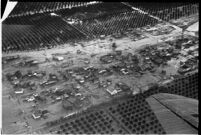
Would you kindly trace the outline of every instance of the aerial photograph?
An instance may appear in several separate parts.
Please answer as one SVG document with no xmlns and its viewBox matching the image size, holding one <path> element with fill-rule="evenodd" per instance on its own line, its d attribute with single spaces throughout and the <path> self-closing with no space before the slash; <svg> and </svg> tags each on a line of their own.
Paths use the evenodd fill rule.
<svg viewBox="0 0 201 135">
<path fill-rule="evenodd" d="M 17 2 L 17 3 L 1 25 L 2 75 L 1 81 L 2 87 L 2 125 L 1 134 L 198 134 L 199 118 L 198 96 L 199 34 L 199 3 L 193 2 L 134 2 L 116 2 L 88 1 L 86 2 Z"/>
</svg>

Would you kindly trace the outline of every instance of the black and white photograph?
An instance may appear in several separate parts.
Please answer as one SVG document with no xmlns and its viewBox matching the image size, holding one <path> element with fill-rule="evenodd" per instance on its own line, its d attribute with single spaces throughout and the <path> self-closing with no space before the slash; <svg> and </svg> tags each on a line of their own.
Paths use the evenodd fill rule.
<svg viewBox="0 0 201 135">
<path fill-rule="evenodd" d="M 111 2 L 97 1 L 75 2 L 26 2 L 8 1 L 1 19 L 1 101 L 1 134 L 119 134 L 198 134 L 199 120 L 198 94 L 199 36 L 199 2 L 192 2 Z"/>
</svg>

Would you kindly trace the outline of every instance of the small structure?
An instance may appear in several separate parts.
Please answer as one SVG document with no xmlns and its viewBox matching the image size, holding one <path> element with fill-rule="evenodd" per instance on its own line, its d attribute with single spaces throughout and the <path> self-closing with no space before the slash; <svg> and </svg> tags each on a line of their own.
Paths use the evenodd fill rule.
<svg viewBox="0 0 201 135">
<path fill-rule="evenodd" d="M 29 102 L 31 102 L 35 100 L 35 97 L 33 96 L 30 97 L 25 99 Z"/>
<path fill-rule="evenodd" d="M 114 52 L 118 55 L 122 55 L 122 51 L 121 50 L 117 50 Z"/>
<path fill-rule="evenodd" d="M 57 61 L 61 61 L 65 59 L 64 58 L 60 56 L 53 56 L 53 60 Z"/>
<path fill-rule="evenodd" d="M 30 65 L 28 66 L 34 66 L 39 64 L 39 61 L 33 60 L 29 61 L 26 63 Z"/>
<path fill-rule="evenodd" d="M 112 43 L 112 48 L 114 52 L 117 47 L 116 43 Z"/>
<path fill-rule="evenodd" d="M 69 101 L 70 99 L 65 99 L 62 101 L 62 105 L 64 109 L 68 110 L 72 110 L 73 108 L 73 104 L 71 103 L 75 101 Z M 72 100 L 73 99 L 71 99 L 71 100 Z"/>
<path fill-rule="evenodd" d="M 105 35 L 100 35 L 100 39 L 102 40 L 105 39 Z"/>
<path fill-rule="evenodd" d="M 36 110 L 32 115 L 32 116 L 34 119 L 38 119 L 41 118 L 42 112 L 41 110 Z"/>
<path fill-rule="evenodd" d="M 50 13 L 51 16 L 60 16 L 55 13 Z"/>
<path fill-rule="evenodd" d="M 81 51 L 79 50 L 77 50 L 77 54 L 81 54 Z"/>
<path fill-rule="evenodd" d="M 15 94 L 23 94 L 24 93 L 24 89 L 20 89 L 22 90 L 17 90 L 16 89 Z"/>
<path fill-rule="evenodd" d="M 119 92 L 122 91 L 130 91 L 131 90 L 130 87 L 125 84 L 125 83 L 120 82 L 115 84 L 116 90 L 117 88 Z"/>
<path fill-rule="evenodd" d="M 111 94 L 109 95 L 114 95 L 122 91 L 119 89 L 107 89 L 105 90 Z"/>
</svg>

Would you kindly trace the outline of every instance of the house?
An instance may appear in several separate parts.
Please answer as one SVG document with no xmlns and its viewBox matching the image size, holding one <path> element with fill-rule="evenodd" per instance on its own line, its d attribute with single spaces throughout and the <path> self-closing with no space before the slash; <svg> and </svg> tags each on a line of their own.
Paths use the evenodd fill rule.
<svg viewBox="0 0 201 135">
<path fill-rule="evenodd" d="M 105 90 L 111 94 L 109 95 L 114 95 L 118 93 L 119 92 L 121 92 L 115 89 L 114 90 L 108 89 L 107 89 Z"/>
<path fill-rule="evenodd" d="M 60 61 L 64 60 L 64 57 L 59 56 L 55 56 L 54 55 L 53 60 Z"/>
<path fill-rule="evenodd" d="M 25 99 L 29 102 L 31 102 L 35 100 L 35 97 L 33 96 L 30 97 Z"/>
<path fill-rule="evenodd" d="M 36 110 L 32 115 L 32 116 L 34 119 L 38 119 L 41 118 L 42 112 L 41 110 Z"/>
<path fill-rule="evenodd" d="M 73 103 L 72 102 L 74 101 L 69 101 L 68 99 L 64 99 L 62 102 L 63 109 L 64 108 L 67 110 L 72 110 L 73 108 Z"/>
<path fill-rule="evenodd" d="M 20 89 L 22 90 L 17 90 L 16 89 L 15 94 L 23 94 L 24 93 L 24 89 Z"/>
<path fill-rule="evenodd" d="M 105 39 L 105 35 L 100 35 L 100 39 L 102 40 Z"/>
<path fill-rule="evenodd" d="M 116 83 L 115 86 L 118 91 L 118 92 L 123 91 L 130 91 L 130 87 L 123 83 L 119 82 L 120 83 Z"/>
</svg>

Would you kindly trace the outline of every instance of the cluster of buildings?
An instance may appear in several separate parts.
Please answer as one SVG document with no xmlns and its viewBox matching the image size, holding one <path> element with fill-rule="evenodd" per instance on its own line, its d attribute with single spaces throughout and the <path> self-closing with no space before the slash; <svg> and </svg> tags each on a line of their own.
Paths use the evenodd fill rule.
<svg viewBox="0 0 201 135">
<path fill-rule="evenodd" d="M 111 79 L 102 80 L 99 78 L 115 75 L 123 76 L 128 75 L 136 74 L 143 75 L 146 71 L 151 72 L 155 72 L 157 68 L 161 65 L 167 65 L 167 62 L 174 58 L 184 59 L 180 60 L 180 65 L 178 69 L 178 73 L 182 74 L 193 70 L 197 68 L 196 64 L 198 64 L 198 39 L 190 38 L 178 39 L 155 45 L 147 46 L 142 49 L 138 50 L 135 54 L 129 53 L 123 53 L 119 50 L 114 51 L 100 57 L 99 62 L 104 65 L 108 65 L 103 68 L 98 68 L 91 65 L 90 61 L 86 61 L 88 66 L 84 67 L 79 67 L 69 68 L 69 66 L 62 68 L 62 71 L 58 71 L 54 73 L 46 73 L 46 71 L 34 71 L 30 70 L 24 73 L 18 70 L 12 74 L 11 73 L 7 74 L 7 78 L 13 87 L 14 93 L 17 95 L 26 95 L 23 101 L 25 102 L 40 103 L 49 103 L 54 104 L 54 103 L 62 101 L 62 105 L 65 109 L 69 110 L 73 110 L 82 107 L 84 102 L 90 103 L 89 97 L 83 95 L 82 90 L 87 88 L 86 85 L 96 85 L 107 93 L 111 96 L 119 95 L 117 94 L 122 93 L 127 94 L 132 92 L 132 88 L 124 82 L 115 82 Z M 32 60 L 27 60 L 20 62 L 22 66 L 31 66 L 38 65 L 39 62 Z M 60 62 L 65 60 L 64 56 L 54 55 L 52 59 L 54 61 Z M 19 56 L 14 57 L 4 58 L 3 61 L 10 61 L 14 60 L 19 59 Z M 43 114 L 39 111 L 41 113 L 32 114 L 33 118 L 36 119 Z M 65 82 L 69 82 L 63 86 L 59 85 Z"/>
<path fill-rule="evenodd" d="M 144 30 L 154 36 L 165 35 L 165 34 L 169 34 L 176 29 L 172 26 L 170 26 L 164 23 L 161 23 L 154 26 L 155 27 L 148 26 L 144 27 Z"/>
</svg>

